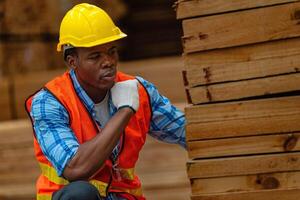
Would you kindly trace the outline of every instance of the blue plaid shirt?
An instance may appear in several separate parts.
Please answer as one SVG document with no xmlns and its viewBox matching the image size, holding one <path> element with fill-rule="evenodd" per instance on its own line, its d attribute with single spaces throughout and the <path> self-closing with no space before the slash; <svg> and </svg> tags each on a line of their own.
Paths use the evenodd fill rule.
<svg viewBox="0 0 300 200">
<path fill-rule="evenodd" d="M 34 120 L 33 127 L 35 131 L 37 140 L 44 154 L 52 164 L 56 170 L 58 175 L 61 176 L 66 165 L 70 159 L 74 156 L 78 149 L 79 144 L 74 134 L 69 125 L 69 117 L 67 112 L 64 107 L 60 104 L 54 96 L 45 90 L 42 90 L 34 96 L 32 103 L 31 116 Z M 149 134 L 159 140 L 169 143 L 176 143 L 186 148 L 185 137 L 185 118 L 184 114 L 171 104 L 167 98 L 161 95 L 153 84 L 140 77 L 136 77 L 143 85 L 149 94 L 152 110 L 152 117 Z M 76 92 L 95 120 L 96 120 L 96 114 L 94 108 L 94 103 L 80 85 L 76 77 L 74 70 L 71 70 L 70 73 Z M 108 104 L 111 117 L 117 110 L 112 103 L 111 97 L 110 99 L 109 97 Z M 118 154 L 118 144 L 112 152 L 112 157 L 116 158 Z M 106 200 L 116 199 L 112 193 Z"/>
</svg>

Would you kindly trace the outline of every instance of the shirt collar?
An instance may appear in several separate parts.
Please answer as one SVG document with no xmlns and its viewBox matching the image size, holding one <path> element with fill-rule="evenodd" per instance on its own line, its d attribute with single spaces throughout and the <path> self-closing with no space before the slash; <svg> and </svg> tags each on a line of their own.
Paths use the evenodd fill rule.
<svg viewBox="0 0 300 200">
<path fill-rule="evenodd" d="M 94 103 L 81 86 L 76 76 L 74 69 L 71 69 L 70 71 L 70 75 L 74 85 L 75 90 L 78 95 L 88 110 L 92 115 L 94 117 L 95 117 L 95 113 L 94 109 L 95 105 Z M 108 102 L 109 110 L 111 115 L 117 111 L 117 110 L 113 104 L 112 105 L 111 95 L 109 92 L 109 97 Z"/>
<path fill-rule="evenodd" d="M 90 113 L 92 113 L 94 108 L 94 103 L 84 90 L 79 83 L 78 79 L 77 78 L 74 70 L 72 68 L 70 71 L 71 78 L 73 82 L 75 90 L 78 95 L 83 102 L 84 104 L 87 108 Z"/>
</svg>

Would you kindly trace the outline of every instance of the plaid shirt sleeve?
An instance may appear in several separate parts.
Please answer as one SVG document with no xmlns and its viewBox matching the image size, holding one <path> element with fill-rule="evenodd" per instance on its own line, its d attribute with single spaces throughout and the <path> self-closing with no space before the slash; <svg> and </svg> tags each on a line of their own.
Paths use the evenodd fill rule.
<svg viewBox="0 0 300 200">
<path fill-rule="evenodd" d="M 155 86 L 151 83 L 140 77 L 136 77 L 143 85 L 146 89 L 150 97 L 151 106 L 152 110 L 152 119 L 150 125 L 150 129 L 149 134 L 153 137 L 161 141 L 169 143 L 173 143 L 178 144 L 185 148 L 186 148 L 185 135 L 185 115 L 179 110 L 171 104 L 170 100 L 160 94 Z"/>
<path fill-rule="evenodd" d="M 69 117 L 67 112 L 63 106 L 58 102 L 52 94 L 45 90 L 42 90 L 34 96 L 32 103 L 31 116 L 33 120 L 33 126 L 37 140 L 44 154 L 54 167 L 60 177 L 61 176 L 66 165 L 70 159 L 74 156 L 77 151 L 79 144 L 74 134 L 70 128 L 69 123 Z"/>
</svg>

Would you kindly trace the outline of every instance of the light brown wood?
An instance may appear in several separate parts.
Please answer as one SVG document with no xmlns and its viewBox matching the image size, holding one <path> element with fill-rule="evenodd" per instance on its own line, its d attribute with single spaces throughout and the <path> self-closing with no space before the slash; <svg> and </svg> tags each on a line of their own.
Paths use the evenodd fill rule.
<svg viewBox="0 0 300 200">
<path fill-rule="evenodd" d="M 212 138 L 217 138 L 230 137 L 252 135 L 261 135 L 271 133 L 284 133 L 289 132 L 300 131 L 300 126 L 299 122 L 300 118 L 300 113 L 296 114 L 286 115 L 272 115 L 254 118 L 250 118 L 214 121 L 210 122 L 200 123 L 190 123 L 186 125 L 186 132 L 187 140 L 203 139 Z M 297 107 L 294 108 L 297 109 Z"/>
<path fill-rule="evenodd" d="M 267 0 L 255 0 L 257 1 L 249 0 L 238 1 L 234 0 L 213 0 L 215 1 L 207 0 L 182 0 L 184 1 L 179 1 L 177 7 L 177 19 L 181 19 L 186 18 L 198 16 L 214 14 L 226 12 L 239 10 L 244 9 L 255 8 L 264 6 L 268 6 L 278 4 L 291 2 L 295 2 L 298 0 L 271 0 L 273 1 Z"/>
<path fill-rule="evenodd" d="M 3 63 L 5 66 L 3 69 L 3 75 L 25 74 L 29 74 L 33 72 L 39 72 L 47 70 L 64 69 L 66 68 L 63 61 L 62 55 L 56 51 L 56 42 L 27 41 L 28 42 L 11 42 L 3 44 L 3 48 L 5 48 L 5 51 L 3 51 L 5 59 Z"/>
<path fill-rule="evenodd" d="M 251 45 L 215 50 L 205 52 L 183 55 L 185 68 L 189 88 L 199 85 L 241 80 L 284 74 L 299 71 L 300 53 L 300 38 L 292 38 L 294 39 L 281 40 L 277 41 Z"/>
<path fill-rule="evenodd" d="M 5 17 L 4 17 L 7 27 L 6 32 L 18 34 L 33 34 L 46 33 L 57 34 L 59 31 L 60 23 L 67 11 L 77 4 L 82 3 L 82 1 L 78 0 L 71 0 L 64 2 L 57 0 L 46 1 L 32 0 L 23 0 L 22 2 L 18 0 L 12 0 L 8 1 L 3 1 L 5 4 Z M 104 1 L 106 2 L 95 0 L 87 0 L 83 2 L 94 4 L 98 6 L 105 10 L 114 20 L 120 19 L 127 11 L 127 8 L 124 2 L 119 0 L 113 1 Z"/>
<path fill-rule="evenodd" d="M 221 193 L 244 192 L 258 192 L 266 190 L 277 189 L 283 190 L 288 189 L 300 189 L 300 174 L 299 170 L 294 172 L 290 172 L 267 174 L 263 174 L 242 176 L 222 177 L 203 179 L 192 179 L 191 185 L 192 189 L 192 195 L 210 194 L 214 193 L 215 194 Z"/>
<path fill-rule="evenodd" d="M 12 117 L 11 104 L 10 87 L 8 80 L 9 79 L 0 76 L 0 95 L 1 93 L 0 102 L 1 111 L 0 114 L 0 120 L 10 120 Z"/>
<path fill-rule="evenodd" d="M 299 133 L 287 134 L 266 135 L 260 136 L 241 137 L 235 138 L 228 138 L 222 139 L 208 140 L 194 141 L 188 142 L 188 152 L 190 158 L 202 158 L 219 157 L 241 155 L 261 154 L 266 153 L 277 153 L 291 151 L 300 151 L 300 142 L 298 142 L 299 136 L 300 138 L 300 133 Z"/>
<path fill-rule="evenodd" d="M 52 71 L 46 71 L 37 73 L 25 74 L 27 75 L 16 74 L 14 77 L 14 84 L 15 98 L 15 102 L 14 100 L 16 110 L 16 114 L 15 114 L 18 119 L 23 118 L 28 118 L 28 116 L 25 110 L 25 100 L 31 95 L 37 91 L 44 86 L 45 83 L 49 81 L 53 78 L 63 73 L 63 70 L 56 70 Z"/>
<path fill-rule="evenodd" d="M 188 161 L 187 166 L 187 170 L 189 178 L 205 178 L 226 176 L 247 175 L 253 174 L 268 173 L 282 172 L 295 171 L 300 170 L 300 152 L 290 152 L 292 153 L 273 154 L 267 155 L 263 155 L 245 156 L 224 158 L 210 159 L 192 160 Z"/>
<path fill-rule="evenodd" d="M 222 48 L 256 43 L 300 36 L 300 27 L 298 24 L 299 20 L 300 4 L 300 3 L 293 3 L 244 11 L 225 14 L 185 20 L 183 22 L 183 29 L 184 33 L 183 42 L 184 52 L 187 53 L 218 48 Z"/>
<path fill-rule="evenodd" d="M 223 103 L 207 105 L 191 106 L 185 108 L 185 112 L 187 121 L 186 130 L 186 136 L 188 141 L 195 140 L 218 138 L 235 137 L 239 136 L 260 135 L 272 133 L 285 133 L 289 132 L 300 131 L 300 126 L 299 122 L 300 118 L 300 96 L 294 97 L 285 97 L 268 99 Z"/>
<path fill-rule="evenodd" d="M 234 102 L 213 104 L 202 105 L 186 107 L 185 109 L 187 121 L 189 123 L 202 123 L 220 121 L 224 121 L 242 119 L 247 119 L 264 117 L 273 116 L 285 116 L 292 115 L 300 113 L 300 96 L 293 96 L 289 97 L 271 98 L 267 99 L 253 100 Z"/>
<path fill-rule="evenodd" d="M 0 190 L 0 198 L 6 200 L 31 200 L 36 199 L 36 197 L 35 193 L 36 193 L 34 184 L 15 183 L 13 184 L 11 184 L 1 185 Z"/>
<path fill-rule="evenodd" d="M 0 148 L 5 145 L 9 145 L 21 143 L 27 143 L 32 145 L 33 139 L 33 134 L 30 119 L 24 120 L 9 121 L 1 122 L 0 125 L 0 138 L 1 136 L 0 144 Z"/>
<path fill-rule="evenodd" d="M 194 195 L 190 198 L 193 200 L 297 200 L 299 197 L 300 193 L 300 189 L 290 189 L 284 190 L 281 189 L 277 190 L 266 190 L 262 191 L 244 192 L 232 192 L 220 194 L 200 195 Z"/>
<path fill-rule="evenodd" d="M 1 15 L 0 20 L 0 33 L 3 33 L 3 29 L 5 28 L 4 18 L 5 14 L 5 1 L 0 1 L 0 17 Z M 2 50 L 1 48 L 2 44 L 0 44 L 0 73 L 1 75 L 1 71 L 3 58 L 1 54 L 3 53 L 1 52 Z"/>
<path fill-rule="evenodd" d="M 8 1 L 4 1 L 5 5 L 5 16 L 4 18 L 6 25 L 5 33 L 22 34 L 28 34 L 51 33 L 59 33 L 59 28 L 60 22 L 66 10 L 71 6 L 70 3 L 65 5 L 61 3 L 57 0 L 48 1 L 28 0 L 21 1 L 17 0 L 12 0 Z"/>
<path fill-rule="evenodd" d="M 273 77 L 269 77 L 256 79 L 225 83 L 190 88 L 189 91 L 191 98 L 193 104 L 198 104 L 212 102 L 232 100 L 240 99 L 250 97 L 265 96 L 263 95 L 276 94 L 286 92 L 290 92 L 299 90 L 300 80 L 300 73 L 293 73 L 295 74 L 282 75 Z"/>
</svg>

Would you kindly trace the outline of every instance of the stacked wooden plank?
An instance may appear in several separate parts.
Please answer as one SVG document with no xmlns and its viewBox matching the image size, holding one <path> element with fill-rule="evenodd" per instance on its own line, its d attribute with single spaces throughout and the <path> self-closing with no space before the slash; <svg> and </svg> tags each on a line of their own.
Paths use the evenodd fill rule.
<svg viewBox="0 0 300 200">
<path fill-rule="evenodd" d="M 33 144 L 33 138 L 31 125 L 29 120 L 23 121 L 1 122 L 0 125 L 0 134 L 1 138 L 0 145 L 0 158 L 1 162 L 0 171 L 0 199 L 7 200 L 11 199 L 30 200 L 35 199 L 35 183 L 36 179 L 39 172 L 38 165 L 35 161 L 34 155 Z"/>
<path fill-rule="evenodd" d="M 189 156 L 191 160 L 187 166 L 188 175 L 191 181 L 193 200 L 247 200 L 254 199 L 259 200 L 266 199 L 270 200 L 281 199 L 291 200 L 298 199 L 300 192 L 299 173 L 300 175 L 299 154 L 300 147 L 298 141 L 300 134 L 300 37 L 300 2 L 296 0 L 258 0 L 235 1 L 221 0 L 211 1 L 207 0 L 199 1 L 178 1 L 177 6 L 177 19 L 183 19 L 183 33 L 184 63 L 185 67 L 184 76 L 188 99 L 193 105 L 186 108 L 187 124 L 186 128 Z"/>
</svg>

